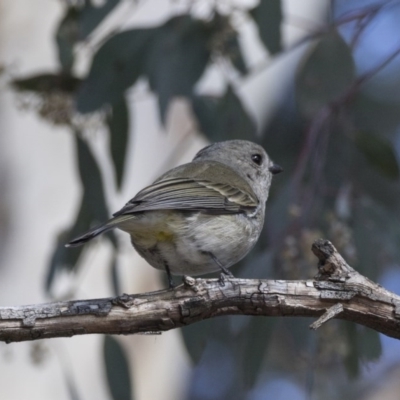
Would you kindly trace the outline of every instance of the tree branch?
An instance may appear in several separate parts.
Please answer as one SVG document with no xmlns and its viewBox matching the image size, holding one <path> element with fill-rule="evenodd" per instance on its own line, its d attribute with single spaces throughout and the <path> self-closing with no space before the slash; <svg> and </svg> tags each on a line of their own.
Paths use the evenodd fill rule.
<svg viewBox="0 0 400 400">
<path fill-rule="evenodd" d="M 358 323 L 395 338 L 400 338 L 400 297 L 361 275 L 348 265 L 330 242 L 321 239 L 313 243 L 312 250 L 319 260 L 319 272 L 314 280 L 294 281 L 274 280 L 236 279 L 226 278 L 223 282 L 217 279 L 196 279 L 189 277 L 183 277 L 183 284 L 172 290 L 165 290 L 149 293 L 120 296 L 113 298 L 71 301 L 16 307 L 0 307 L 0 340 L 8 343 L 21 341 L 95 333 L 120 334 L 146 333 L 153 334 L 191 324 L 204 319 L 225 315 L 286 316 L 321 317 L 309 327 L 315 329 L 334 317 Z"/>
</svg>

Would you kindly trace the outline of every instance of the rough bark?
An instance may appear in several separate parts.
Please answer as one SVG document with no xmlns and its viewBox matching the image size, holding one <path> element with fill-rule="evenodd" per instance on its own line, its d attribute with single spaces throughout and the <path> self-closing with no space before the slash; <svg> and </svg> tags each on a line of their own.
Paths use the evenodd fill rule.
<svg viewBox="0 0 400 400">
<path fill-rule="evenodd" d="M 330 242 L 320 239 L 313 244 L 312 250 L 319 260 L 319 271 L 314 280 L 295 281 L 273 280 L 264 280 L 227 278 L 223 281 L 216 279 L 196 279 L 189 277 L 183 277 L 183 284 L 172 290 L 165 290 L 149 293 L 122 296 L 111 298 L 71 301 L 16 307 L 0 307 L 0 340 L 8 343 L 12 342 L 95 333 L 120 334 L 146 333 L 153 334 L 191 324 L 204 319 L 225 315 L 284 316 L 305 316 L 318 318 L 309 328 L 316 329 L 332 318 L 339 318 L 358 323 L 395 338 L 400 338 L 400 297 L 361 275 L 348 265 Z"/>
</svg>

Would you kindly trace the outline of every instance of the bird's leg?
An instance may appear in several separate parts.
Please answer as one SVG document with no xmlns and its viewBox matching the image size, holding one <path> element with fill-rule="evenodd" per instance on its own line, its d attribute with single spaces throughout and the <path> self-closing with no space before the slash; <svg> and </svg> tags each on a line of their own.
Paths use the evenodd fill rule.
<svg viewBox="0 0 400 400">
<path fill-rule="evenodd" d="M 167 274 L 169 286 L 169 289 L 173 289 L 175 285 L 174 284 L 174 283 L 170 269 L 168 264 L 165 260 L 164 263 L 165 270 Z"/>
<path fill-rule="evenodd" d="M 222 264 L 211 252 L 209 254 L 210 256 L 213 260 L 219 267 L 221 269 L 222 273 L 220 278 L 221 282 L 223 282 L 226 275 L 227 277 L 231 278 L 234 278 L 233 274 L 225 267 Z"/>
</svg>

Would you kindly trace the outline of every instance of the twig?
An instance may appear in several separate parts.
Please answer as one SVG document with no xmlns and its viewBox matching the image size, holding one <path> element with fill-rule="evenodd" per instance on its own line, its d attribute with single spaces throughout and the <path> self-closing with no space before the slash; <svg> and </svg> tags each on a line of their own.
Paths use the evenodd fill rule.
<svg viewBox="0 0 400 400">
<path fill-rule="evenodd" d="M 298 281 L 243 279 L 226 279 L 223 285 L 219 279 L 196 279 L 184 276 L 183 284 L 174 289 L 134 295 L 124 295 L 112 298 L 70 301 L 18 307 L 0 307 L 0 340 L 8 343 L 13 342 L 96 333 L 119 334 L 148 333 L 154 334 L 191 324 L 206 319 L 224 315 L 285 316 L 319 317 L 324 314 L 312 327 L 317 327 L 331 318 L 339 318 L 358 323 L 395 338 L 400 338 L 400 297 L 388 291 L 358 273 L 348 265 L 330 242 L 320 239 L 313 244 L 312 250 L 319 260 L 319 273 L 315 279 Z"/>
<path fill-rule="evenodd" d="M 337 303 L 328 309 L 320 318 L 310 325 L 310 329 L 315 330 L 319 328 L 323 324 L 331 319 L 335 318 L 336 317 L 342 313 L 344 309 L 343 305 L 341 303 Z"/>
</svg>

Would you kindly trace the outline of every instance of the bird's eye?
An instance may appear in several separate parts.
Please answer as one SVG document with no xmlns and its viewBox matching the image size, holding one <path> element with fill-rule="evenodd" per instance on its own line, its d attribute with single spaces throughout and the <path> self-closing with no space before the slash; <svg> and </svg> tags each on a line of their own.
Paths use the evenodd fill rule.
<svg viewBox="0 0 400 400">
<path fill-rule="evenodd" d="M 261 165 L 263 160 L 261 155 L 259 154 L 253 154 L 251 157 L 252 160 L 255 164 L 260 165 Z"/>
</svg>

